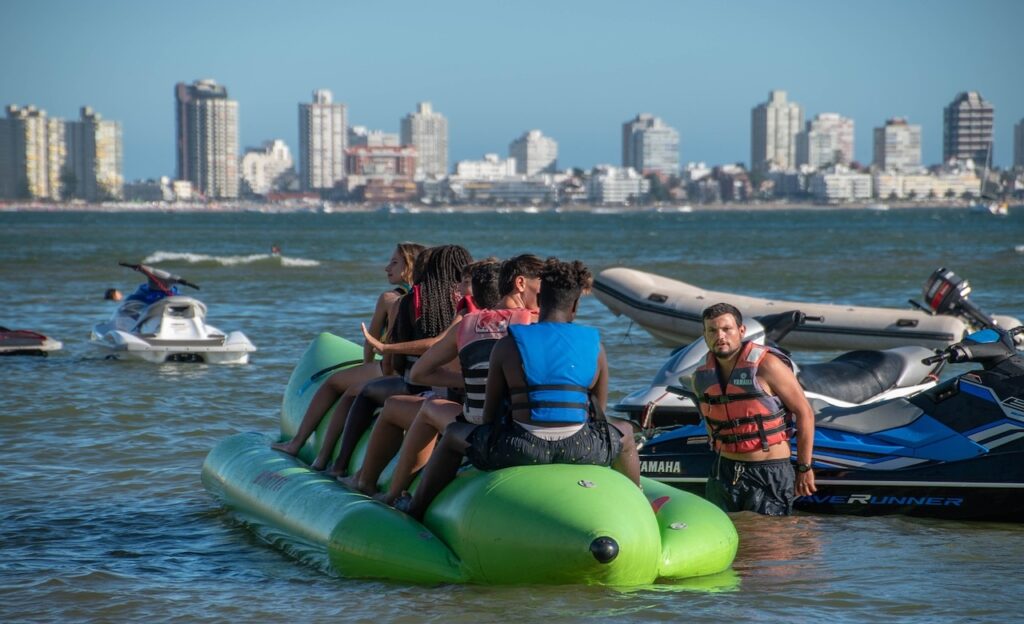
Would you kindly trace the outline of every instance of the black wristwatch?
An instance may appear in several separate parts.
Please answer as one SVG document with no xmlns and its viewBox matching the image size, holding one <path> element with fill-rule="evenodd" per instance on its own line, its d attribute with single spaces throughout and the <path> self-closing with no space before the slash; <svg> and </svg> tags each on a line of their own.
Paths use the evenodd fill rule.
<svg viewBox="0 0 1024 624">
<path fill-rule="evenodd" d="M 800 473 L 805 473 L 811 471 L 811 467 L 809 464 L 797 463 L 795 467 L 795 470 Z"/>
</svg>

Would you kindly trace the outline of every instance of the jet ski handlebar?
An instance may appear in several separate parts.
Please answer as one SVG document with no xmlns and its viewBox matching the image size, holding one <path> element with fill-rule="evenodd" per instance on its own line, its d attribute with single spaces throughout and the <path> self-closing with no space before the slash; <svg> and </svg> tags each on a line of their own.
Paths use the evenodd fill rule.
<svg viewBox="0 0 1024 624">
<path fill-rule="evenodd" d="M 766 342 L 779 343 L 795 328 L 809 322 L 824 322 L 824 317 L 807 315 L 799 310 L 788 311 L 755 317 L 764 328 Z"/>
<path fill-rule="evenodd" d="M 143 264 L 135 264 L 119 262 L 119 265 L 139 272 L 146 276 L 150 281 L 155 283 L 165 291 L 169 285 L 176 284 L 180 284 L 197 290 L 201 290 L 199 286 L 184 279 L 179 276 L 160 269 L 153 268 Z"/>
<path fill-rule="evenodd" d="M 991 363 L 1001 361 L 1016 354 L 1013 337 L 1024 332 L 1024 325 L 1009 330 L 995 329 L 986 329 L 975 333 L 969 336 L 962 341 L 949 346 L 936 355 L 923 359 L 921 363 L 929 365 L 944 361 L 952 363 L 977 362 L 982 363 Z"/>
</svg>

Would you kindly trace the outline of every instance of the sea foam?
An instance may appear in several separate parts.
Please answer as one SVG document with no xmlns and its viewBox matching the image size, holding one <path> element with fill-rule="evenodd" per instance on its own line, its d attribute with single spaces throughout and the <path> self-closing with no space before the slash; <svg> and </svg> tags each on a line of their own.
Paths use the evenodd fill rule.
<svg viewBox="0 0 1024 624">
<path fill-rule="evenodd" d="M 319 266 L 320 262 L 316 260 L 289 257 L 270 253 L 228 256 L 216 256 L 196 253 L 161 251 L 156 251 L 143 260 L 143 264 L 155 264 L 163 262 L 182 262 L 190 264 L 214 264 L 224 266 L 236 266 L 263 262 L 272 263 L 277 263 L 284 267 L 312 267 Z"/>
</svg>

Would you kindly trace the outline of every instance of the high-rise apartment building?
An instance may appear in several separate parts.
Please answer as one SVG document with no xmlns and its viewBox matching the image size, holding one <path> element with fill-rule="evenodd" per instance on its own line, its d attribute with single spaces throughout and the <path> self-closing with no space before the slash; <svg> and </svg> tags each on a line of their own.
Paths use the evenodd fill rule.
<svg viewBox="0 0 1024 624">
<path fill-rule="evenodd" d="M 398 134 L 385 132 L 382 130 L 371 130 L 365 127 L 366 126 L 349 126 L 347 133 L 347 148 L 358 147 L 399 147 L 402 145 Z"/>
<path fill-rule="evenodd" d="M 415 113 L 409 114 L 401 120 L 401 144 L 415 146 L 417 157 L 417 176 L 442 177 L 447 174 L 448 162 L 448 123 L 446 117 L 432 110 L 431 102 L 419 102 Z"/>
<path fill-rule="evenodd" d="M 0 120 L 0 197 L 27 199 L 61 199 L 64 195 L 62 176 L 66 162 L 65 124 L 63 120 L 48 117 L 45 111 L 31 106 L 23 108 L 10 104 L 6 109 L 6 118 Z"/>
<path fill-rule="evenodd" d="M 89 107 L 81 107 L 79 120 L 66 122 L 67 164 L 64 172 L 69 183 L 73 182 L 73 188 L 69 189 L 74 196 L 90 201 L 120 199 L 124 198 L 122 131 L 120 122 L 104 120 Z"/>
<path fill-rule="evenodd" d="M 306 190 L 316 190 L 331 189 L 345 177 L 345 151 L 348 146 L 347 133 L 346 106 L 340 103 L 334 103 L 331 91 L 324 89 L 313 91 L 313 102 L 299 104 L 300 172 L 302 187 Z"/>
<path fill-rule="evenodd" d="M 977 167 L 991 166 L 991 153 L 993 136 L 994 108 L 977 92 L 960 92 L 944 110 L 943 119 L 943 158 L 945 162 L 954 158 L 960 160 L 972 159 Z"/>
<path fill-rule="evenodd" d="M 796 168 L 796 138 L 803 125 L 803 112 L 801 107 L 793 102 L 788 102 L 786 91 L 774 90 L 770 92 L 768 101 L 760 104 L 752 109 L 751 118 L 751 166 L 752 170 L 765 171 L 774 168 L 786 170 Z"/>
<path fill-rule="evenodd" d="M 654 173 L 664 176 L 674 176 L 679 174 L 680 140 L 678 131 L 666 124 L 663 120 L 648 113 L 640 113 L 632 120 L 625 122 L 622 127 L 622 167 L 634 169 L 642 174 Z"/>
<path fill-rule="evenodd" d="M 554 139 L 544 136 L 540 130 L 530 130 L 510 143 L 509 150 L 509 155 L 516 160 L 516 172 L 530 176 L 541 173 L 553 173 L 557 171 L 558 144 Z"/>
<path fill-rule="evenodd" d="M 238 102 L 228 99 L 227 89 L 212 80 L 199 80 L 190 85 L 179 83 L 175 86 L 177 133 L 177 179 L 190 181 L 194 189 L 207 198 L 238 198 Z"/>
<path fill-rule="evenodd" d="M 282 140 L 266 141 L 260 148 L 249 148 L 241 158 L 240 167 L 240 175 L 242 180 L 250 193 L 257 195 L 265 195 L 274 189 L 275 182 L 284 174 L 292 169 L 293 161 L 289 148 Z"/>
<path fill-rule="evenodd" d="M 1014 126 L 1014 155 L 1013 166 L 1016 168 L 1024 168 L 1024 118 L 1022 118 L 1020 122 Z"/>
<path fill-rule="evenodd" d="M 837 164 L 848 165 L 854 160 L 854 121 L 835 113 L 821 113 L 806 123 L 806 128 L 797 135 L 796 165 L 808 165 L 815 169 Z"/>
<path fill-rule="evenodd" d="M 881 171 L 912 171 L 921 168 L 921 126 L 908 124 L 905 118 L 893 118 L 886 121 L 885 127 L 874 128 L 873 163 Z"/>
</svg>

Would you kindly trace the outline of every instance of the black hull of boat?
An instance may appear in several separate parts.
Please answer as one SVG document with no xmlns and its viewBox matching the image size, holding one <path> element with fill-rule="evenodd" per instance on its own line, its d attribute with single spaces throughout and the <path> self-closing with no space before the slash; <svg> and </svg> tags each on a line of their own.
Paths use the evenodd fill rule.
<svg viewBox="0 0 1024 624">
<path fill-rule="evenodd" d="M 931 464 L 907 469 L 887 471 L 855 469 L 815 469 L 817 493 L 796 500 L 795 510 L 813 513 L 868 516 L 899 515 L 955 520 L 979 520 L 1009 522 L 1024 522 L 1024 443 L 1012 448 L 967 461 Z M 714 456 L 706 451 L 675 454 L 641 454 L 642 475 L 703 496 L 707 476 L 711 470 Z"/>
<path fill-rule="evenodd" d="M 46 357 L 49 353 L 41 349 L 24 348 L 24 349 L 18 348 L 20 349 L 4 350 L 0 350 L 0 357 L 7 356 L 39 356 Z"/>
</svg>

